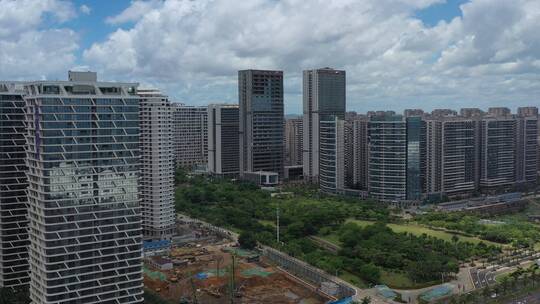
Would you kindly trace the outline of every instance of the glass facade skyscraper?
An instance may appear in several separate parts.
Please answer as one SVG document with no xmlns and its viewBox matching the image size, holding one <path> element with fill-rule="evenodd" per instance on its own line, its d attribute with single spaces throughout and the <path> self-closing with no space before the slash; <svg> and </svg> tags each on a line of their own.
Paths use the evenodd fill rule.
<svg viewBox="0 0 540 304">
<path fill-rule="evenodd" d="M 74 78 L 71 82 L 34 82 L 26 84 L 27 116 L 27 132 L 28 192 L 30 227 L 30 295 L 33 303 L 141 303 L 143 291 L 142 272 L 142 247 L 141 211 L 138 193 L 139 165 L 139 100 L 136 90 L 136 84 L 101 83 Z"/>
<path fill-rule="evenodd" d="M 240 175 L 243 176 L 244 172 L 268 171 L 277 173 L 283 177 L 284 133 L 283 71 L 251 70 L 244 70 L 238 72 L 239 86 L 239 109 L 240 123 L 239 128 L 240 136 L 239 140 L 240 150 Z"/>
<path fill-rule="evenodd" d="M 26 131 L 25 124 L 25 102 L 22 95 L 23 91 L 23 83 L 0 83 L 0 287 L 7 287 L 20 288 L 27 285 L 29 280 L 28 247 L 29 242 L 28 238 L 27 199 L 26 190 L 27 186 L 26 169 L 25 135 Z"/>
<path fill-rule="evenodd" d="M 216 104 L 212 104 L 208 106 L 208 169 L 211 174 L 222 176 L 237 176 L 239 173 L 239 110 L 238 105 Z"/>
</svg>

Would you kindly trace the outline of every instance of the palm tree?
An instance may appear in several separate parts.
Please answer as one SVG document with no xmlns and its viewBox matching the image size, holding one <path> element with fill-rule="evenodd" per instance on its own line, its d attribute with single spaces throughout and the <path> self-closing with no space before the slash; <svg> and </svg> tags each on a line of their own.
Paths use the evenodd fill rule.
<svg viewBox="0 0 540 304">
<path fill-rule="evenodd" d="M 534 286 L 536 282 L 538 279 L 538 275 L 536 271 L 536 268 L 535 270 L 533 266 L 533 272 L 532 270 L 531 277 L 532 285 Z M 536 267 L 538 267 L 537 264 Z"/>
<path fill-rule="evenodd" d="M 484 298 L 484 300 L 489 299 L 489 298 L 491 295 L 491 290 L 489 286 L 487 286 L 482 290 L 482 294 Z"/>
<path fill-rule="evenodd" d="M 365 297 L 361 300 L 361 304 L 370 304 L 371 302 L 371 297 Z"/>
<path fill-rule="evenodd" d="M 465 301 L 465 303 L 475 303 L 475 295 L 474 297 L 473 293 L 469 293 L 467 294 L 466 294 L 464 299 Z"/>
<path fill-rule="evenodd" d="M 501 286 L 503 290 L 503 292 L 505 295 L 508 289 L 509 283 L 509 277 L 506 277 L 506 276 L 502 278 L 501 282 Z"/>
</svg>

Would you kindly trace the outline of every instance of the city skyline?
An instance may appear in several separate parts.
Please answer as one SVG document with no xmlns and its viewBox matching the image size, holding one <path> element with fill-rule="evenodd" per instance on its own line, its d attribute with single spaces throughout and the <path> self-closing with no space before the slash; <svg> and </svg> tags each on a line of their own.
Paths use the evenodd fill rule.
<svg viewBox="0 0 540 304">
<path fill-rule="evenodd" d="M 106 81 L 137 81 L 144 87 L 155 87 L 168 94 L 172 100 L 194 105 L 236 102 L 236 70 L 253 69 L 284 70 L 285 114 L 298 114 L 302 112 L 302 70 L 329 67 L 347 71 L 348 109 L 360 112 L 384 109 L 402 110 L 406 107 L 427 109 L 464 107 L 472 103 L 481 108 L 507 106 L 514 110 L 519 106 L 535 105 L 540 88 L 536 75 L 539 67 L 538 37 L 534 34 L 540 25 L 534 16 L 540 9 L 540 4 L 534 1 L 507 2 L 480 0 L 443 1 L 439 0 L 387 1 L 335 1 L 330 4 L 319 2 L 307 4 L 301 2 L 260 0 L 240 5 L 229 0 L 207 1 L 116 1 L 105 4 L 94 0 L 58 1 L 16 1 L 25 4 L 19 6 L 13 1 L 2 0 L 1 5 L 7 13 L 0 16 L 1 32 L 0 80 L 62 79 L 65 70 L 93 70 L 104 76 Z M 275 26 L 264 24 L 258 29 L 241 26 L 265 18 L 274 18 Z M 327 19 L 325 23 L 313 22 L 323 18 Z M 262 30 L 266 39 L 259 39 Z M 295 11 L 306 12 L 294 16 Z M 154 45 L 163 46 L 156 51 Z M 186 18 L 170 18 L 177 15 Z"/>
<path fill-rule="evenodd" d="M 72 304 L 247 303 L 254 304 L 485 303 L 540 303 L 540 239 L 540 35 L 540 0 L 114 0 L 0 0 L 0 304 Z"/>
</svg>

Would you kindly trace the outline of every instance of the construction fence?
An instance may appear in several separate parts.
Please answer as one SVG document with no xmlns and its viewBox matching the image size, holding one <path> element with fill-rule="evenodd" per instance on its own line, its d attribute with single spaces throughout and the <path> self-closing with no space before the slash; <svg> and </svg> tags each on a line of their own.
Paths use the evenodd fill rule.
<svg viewBox="0 0 540 304">
<path fill-rule="evenodd" d="M 329 283 L 337 287 L 335 291 L 330 295 L 338 299 L 342 299 L 356 296 L 356 290 L 347 283 L 342 281 L 337 278 L 326 273 L 306 263 L 281 252 L 267 246 L 263 246 L 262 254 L 271 261 L 295 276 L 314 284 L 319 288 Z"/>
</svg>

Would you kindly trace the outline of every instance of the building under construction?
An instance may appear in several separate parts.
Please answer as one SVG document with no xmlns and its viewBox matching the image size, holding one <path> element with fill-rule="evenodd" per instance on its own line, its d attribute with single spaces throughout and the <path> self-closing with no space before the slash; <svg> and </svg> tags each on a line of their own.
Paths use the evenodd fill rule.
<svg viewBox="0 0 540 304">
<path fill-rule="evenodd" d="M 211 230 L 199 223 L 192 223 L 188 228 L 185 224 L 182 228 L 187 234 L 195 237 L 185 237 L 168 251 L 159 256 L 148 256 L 145 261 L 144 274 L 144 282 L 146 287 L 161 297 L 174 303 L 227 304 L 233 303 L 266 304 L 276 303 L 291 304 L 322 304 L 337 299 L 324 292 L 332 293 L 333 286 L 325 286 L 329 290 L 324 289 L 285 271 L 273 260 L 265 255 L 255 251 L 248 251 L 235 247 L 235 242 L 222 233 L 211 234 Z"/>
</svg>

